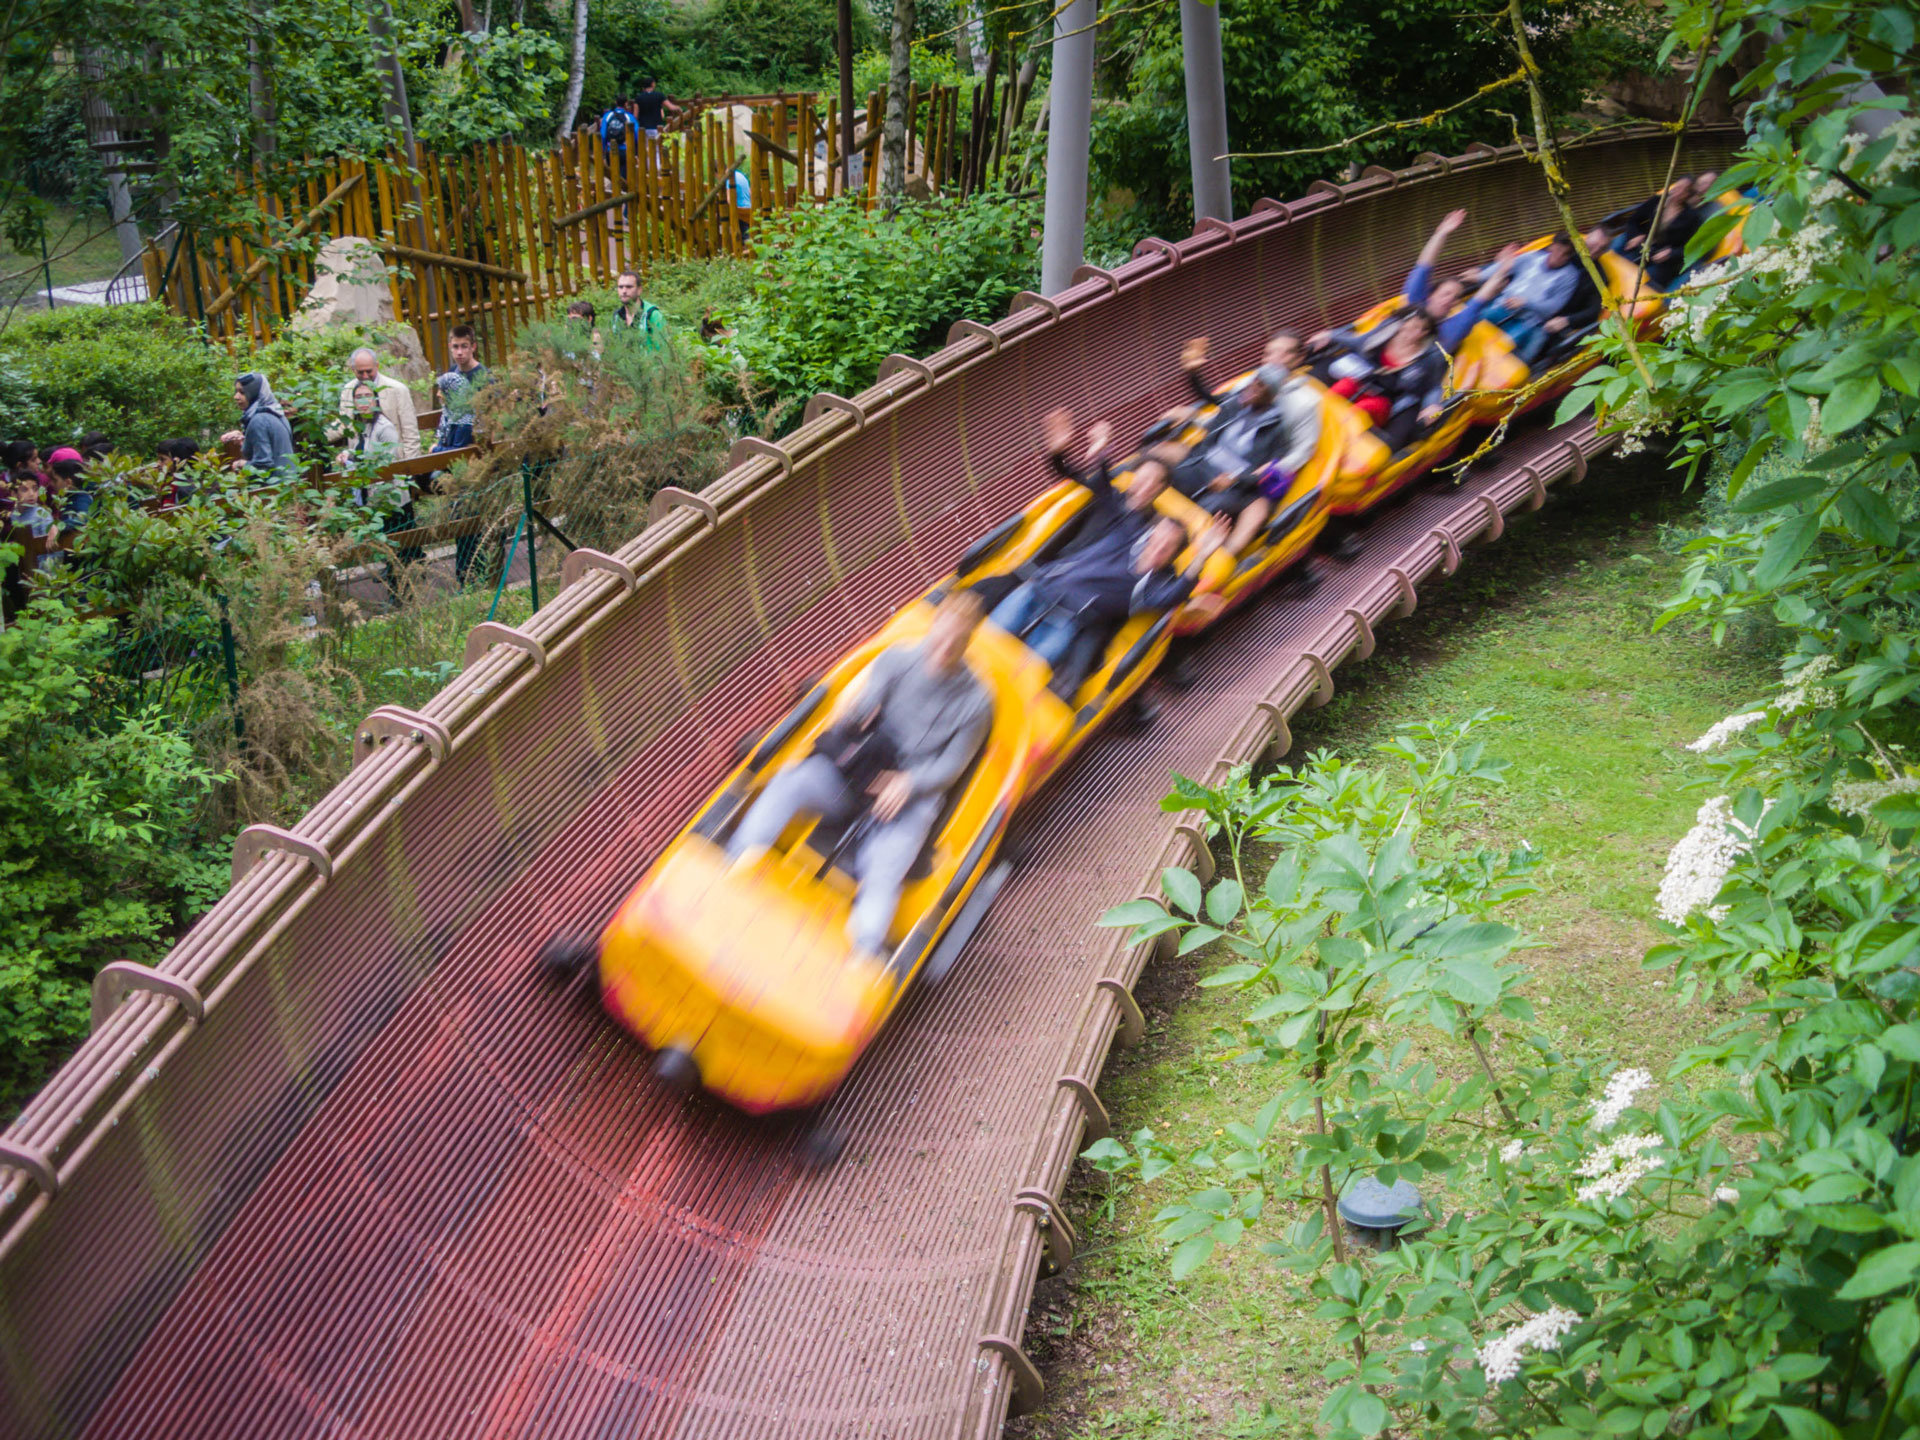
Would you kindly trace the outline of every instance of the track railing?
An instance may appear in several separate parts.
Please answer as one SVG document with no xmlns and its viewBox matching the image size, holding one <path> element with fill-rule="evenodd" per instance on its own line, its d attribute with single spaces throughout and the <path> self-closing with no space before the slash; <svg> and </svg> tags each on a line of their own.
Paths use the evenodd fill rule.
<svg viewBox="0 0 1920 1440">
<path fill-rule="evenodd" d="M 814 396 L 802 427 L 782 443 L 739 441 L 729 471 L 700 497 L 661 496 L 656 521 L 613 556 L 576 553 L 565 590 L 520 631 L 492 623 L 472 633 L 465 672 L 417 714 L 383 708 L 358 729 L 355 769 L 290 831 L 258 825 L 239 837 L 230 891 L 157 967 L 111 966 L 95 988 L 94 1031 L 0 1140 L 0 1431 L 63 1434 L 83 1427 L 199 1264 L 313 1116 L 409 999 L 436 986 L 441 962 L 459 946 L 493 943 L 475 928 L 509 889 L 529 897 L 519 920 L 532 932 L 603 914 L 731 764 L 735 739 L 776 716 L 811 675 L 948 569 L 969 542 L 1053 483 L 1038 448 L 1037 416 L 1057 403 L 1137 430 L 1175 394 L 1174 357 L 1187 334 L 1207 333 L 1224 364 L 1249 360 L 1274 328 L 1318 329 L 1393 291 L 1443 209 L 1469 207 L 1461 258 L 1555 225 L 1533 164 L 1513 148 L 1380 171 L 1170 242 L 1149 239 L 1117 270 L 1083 267 L 1073 288 L 1052 298 L 1023 294 L 1000 323 L 955 325 L 946 348 L 924 359 L 893 356 L 859 397 Z M 1128 990 L 1147 957 L 1118 946 L 1076 1029 L 1062 1037 L 1058 1090 L 1007 1222 L 1006 1253 L 981 1336 L 983 1366 L 967 1429 L 991 1434 L 1023 1365 L 1016 1343 L 1040 1252 L 1061 1239 L 1051 1201 L 1085 1130 L 1105 1124 L 1092 1089 L 1114 1031 L 1139 1027 Z M 1590 437 L 1471 502 L 1410 550 L 1280 674 L 1218 757 L 1222 766 L 1284 740 L 1291 712 L 1332 694 L 1332 666 L 1371 647 L 1376 622 L 1415 603 L 1419 582 L 1567 469 L 1583 470 Z M 1664 175 L 1671 137 L 1652 128 L 1570 149 L 1570 175 L 1584 211 L 1597 215 L 1651 191 Z M 1690 138 L 1689 165 L 1720 164 L 1736 136 L 1708 131 Z M 1202 834 L 1189 817 L 1168 836 L 1168 855 L 1200 861 Z"/>
</svg>

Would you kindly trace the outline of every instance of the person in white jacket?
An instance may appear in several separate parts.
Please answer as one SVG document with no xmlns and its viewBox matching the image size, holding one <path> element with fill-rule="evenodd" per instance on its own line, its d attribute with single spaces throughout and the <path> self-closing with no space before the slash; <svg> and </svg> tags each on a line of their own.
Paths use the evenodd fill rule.
<svg viewBox="0 0 1920 1440">
<path fill-rule="evenodd" d="M 1307 355 L 1302 339 L 1290 331 L 1279 331 L 1269 340 L 1263 355 L 1263 364 L 1281 369 L 1290 378 L 1280 387 L 1277 399 L 1286 423 L 1288 444 L 1277 460 L 1277 468 L 1289 483 L 1315 454 L 1319 444 L 1321 428 L 1321 392 L 1302 378 Z"/>
<path fill-rule="evenodd" d="M 415 404 L 411 390 L 403 381 L 380 373 L 378 355 L 371 349 L 364 347 L 355 351 L 349 359 L 354 378 L 346 382 L 341 391 L 339 412 L 345 423 L 342 429 L 349 434 L 357 433 L 361 426 L 355 412 L 354 392 L 357 385 L 365 384 L 373 387 L 377 394 L 379 409 L 393 425 L 398 437 L 397 451 L 393 458 L 399 460 L 413 459 L 422 453 Z"/>
</svg>

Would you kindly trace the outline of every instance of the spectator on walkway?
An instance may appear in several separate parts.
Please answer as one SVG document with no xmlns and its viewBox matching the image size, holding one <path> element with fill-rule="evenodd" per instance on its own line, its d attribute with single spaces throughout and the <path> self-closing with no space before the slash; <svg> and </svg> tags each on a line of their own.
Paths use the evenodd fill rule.
<svg viewBox="0 0 1920 1440">
<path fill-rule="evenodd" d="M 73 447 L 61 447 L 54 450 L 48 458 L 46 470 L 48 479 L 42 487 L 56 494 L 63 493 L 74 486 L 80 480 L 87 462 L 81 451 Z"/>
<path fill-rule="evenodd" d="M 434 453 L 463 448 L 473 444 L 475 421 L 474 395 L 491 381 L 490 371 L 477 358 L 477 338 L 471 326 L 457 325 L 450 333 L 448 347 L 451 366 L 435 380 L 441 400 L 441 413 L 433 447 Z"/>
<path fill-rule="evenodd" d="M 376 391 L 380 409 L 393 424 L 399 438 L 396 459 L 413 459 L 421 453 L 416 407 L 410 388 L 397 378 L 384 376 L 380 371 L 378 354 L 370 348 L 361 347 L 349 359 L 354 378 L 344 384 L 340 396 L 339 413 L 346 424 L 336 433 L 347 437 L 352 434 L 357 423 L 353 400 L 355 387 L 360 384 L 372 386 Z"/>
<path fill-rule="evenodd" d="M 44 470 L 38 447 L 33 441 L 15 440 L 6 443 L 4 457 L 8 481 L 10 485 L 24 479 L 31 479 L 37 485 L 44 480 Z"/>
<path fill-rule="evenodd" d="M 649 141 L 658 141 L 663 124 L 663 119 L 679 115 L 683 109 L 656 88 L 656 81 L 652 76 L 643 79 L 639 93 L 630 101 L 631 111 L 640 129 Z"/>
<path fill-rule="evenodd" d="M 740 241 L 744 245 L 749 238 L 752 208 L 751 187 L 748 177 L 737 164 L 731 171 L 729 179 L 732 190 L 734 212 Z"/>
<path fill-rule="evenodd" d="M 352 442 L 335 456 L 335 468 L 343 470 L 356 465 L 383 464 L 395 458 L 398 447 L 398 431 L 391 418 L 380 409 L 378 392 L 373 385 L 363 381 L 353 385 L 351 396 L 354 418 Z"/>
<path fill-rule="evenodd" d="M 638 129 L 633 113 L 633 99 L 621 96 L 602 116 L 598 126 L 599 136 L 604 151 L 624 153 L 627 149 L 630 135 Z"/>
<path fill-rule="evenodd" d="M 242 428 L 223 436 L 223 443 L 238 441 L 239 461 L 267 483 L 282 483 L 294 479 L 298 470 L 290 424 L 265 375 L 258 372 L 248 372 L 237 377 L 234 400 L 242 412 Z"/>
<path fill-rule="evenodd" d="M 638 340 L 651 347 L 657 346 L 666 336 L 666 323 L 659 308 L 642 298 L 642 279 L 636 271 L 626 270 L 617 277 L 616 287 L 621 303 L 610 318 L 611 329 L 616 336 Z"/>
<path fill-rule="evenodd" d="M 155 450 L 162 472 L 169 475 L 182 466 L 190 464 L 199 454 L 199 445 L 190 438 L 183 437 L 161 441 Z"/>
<path fill-rule="evenodd" d="M 75 447 L 86 462 L 90 463 L 108 457 L 116 447 L 110 436 L 103 432 L 93 431 L 85 434 L 75 443 Z"/>
</svg>

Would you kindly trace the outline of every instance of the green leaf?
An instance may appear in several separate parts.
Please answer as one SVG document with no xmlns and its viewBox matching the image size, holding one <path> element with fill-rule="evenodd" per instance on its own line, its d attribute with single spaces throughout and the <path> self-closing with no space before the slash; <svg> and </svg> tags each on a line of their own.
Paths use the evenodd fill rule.
<svg viewBox="0 0 1920 1440">
<path fill-rule="evenodd" d="M 1099 927 L 1118 928 L 1135 926 L 1166 918 L 1166 911 L 1159 903 L 1145 899 L 1136 899 L 1110 909 L 1102 915 L 1096 923 Z"/>
<path fill-rule="evenodd" d="M 1881 381 L 1874 374 L 1845 381 L 1835 387 L 1822 408 L 1820 426 L 1822 434 L 1829 438 L 1843 433 L 1871 416 L 1878 407 L 1882 393 Z"/>
<path fill-rule="evenodd" d="M 1239 913 L 1243 900 L 1242 888 L 1237 880 L 1229 878 L 1219 881 L 1208 893 L 1206 899 L 1206 913 L 1216 926 L 1226 926 Z"/>
<path fill-rule="evenodd" d="M 1184 1281 L 1210 1257 L 1216 1247 L 1217 1242 L 1212 1232 L 1208 1230 L 1189 1236 L 1173 1250 L 1171 1268 L 1172 1280 Z"/>
<path fill-rule="evenodd" d="M 1374 1435 L 1385 1429 L 1389 1418 L 1386 1405 L 1379 1397 L 1362 1389 L 1355 1397 L 1348 1411 L 1348 1421 L 1355 1430 L 1364 1435 Z"/>
<path fill-rule="evenodd" d="M 1806 499 L 1821 493 L 1826 487 L 1826 476 L 1801 471 L 1762 486 L 1742 489 L 1730 508 L 1740 514 L 1756 514 Z"/>
<path fill-rule="evenodd" d="M 1920 1062 L 1920 1026 L 1910 1022 L 1892 1027 L 1880 1035 L 1878 1042 L 1881 1048 L 1894 1057 L 1910 1062 Z"/>
<path fill-rule="evenodd" d="M 1162 871 L 1162 888 L 1179 909 L 1190 915 L 1199 915 L 1202 904 L 1202 892 L 1199 880 L 1190 870 L 1169 867 Z"/>
<path fill-rule="evenodd" d="M 1890 548 L 1899 543 L 1900 529 L 1898 516 L 1880 492 L 1867 484 L 1856 482 L 1844 489 L 1838 498 L 1838 509 L 1842 520 L 1855 534 L 1870 544 Z"/>
<path fill-rule="evenodd" d="M 1864 1259 L 1853 1275 L 1837 1293 L 1837 1298 L 1844 1300 L 1871 1298 L 1912 1283 L 1920 1277 L 1920 1242 L 1904 1242 L 1875 1251 Z"/>
<path fill-rule="evenodd" d="M 1891 1303 L 1876 1316 L 1870 1327 L 1869 1337 L 1873 1352 L 1884 1374 L 1891 1376 L 1920 1349 L 1920 1308 L 1911 1296 Z"/>
<path fill-rule="evenodd" d="M 1474 1007 L 1484 1007 L 1497 1003 L 1501 992 L 1501 984 L 1497 973 L 1492 966 L 1483 961 L 1466 959 L 1445 960 L 1440 967 L 1446 979 L 1442 988 L 1454 998 Z"/>
<path fill-rule="evenodd" d="M 1770 538 L 1760 560 L 1751 573 L 1751 583 L 1762 591 L 1778 588 L 1781 583 L 1798 564 L 1818 536 L 1820 525 L 1818 515 L 1803 514 L 1792 516 L 1782 522 Z"/>
<path fill-rule="evenodd" d="M 1872 805 L 1873 816 L 1890 829 L 1901 830 L 1920 828 L 1920 794 L 1907 793 L 1888 796 Z"/>
<path fill-rule="evenodd" d="M 1803 1407 L 1787 1405 L 1774 1405 L 1773 1414 L 1782 1421 L 1792 1440 L 1841 1440 L 1840 1433 L 1831 1423 L 1813 1411 Z"/>
</svg>

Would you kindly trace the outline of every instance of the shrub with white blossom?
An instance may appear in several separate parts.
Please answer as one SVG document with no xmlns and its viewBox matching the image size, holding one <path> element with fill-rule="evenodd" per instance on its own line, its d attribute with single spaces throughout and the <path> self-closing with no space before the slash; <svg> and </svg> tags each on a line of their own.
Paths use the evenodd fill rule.
<svg viewBox="0 0 1920 1440">
<path fill-rule="evenodd" d="M 1529 882 L 1532 858 L 1469 849 L 1458 808 L 1499 775 L 1467 727 L 1425 726 L 1395 747 L 1414 773 L 1403 786 L 1324 754 L 1284 781 L 1179 787 L 1167 806 L 1203 810 L 1232 860 L 1210 889 L 1188 871 L 1166 872 L 1167 909 L 1136 900 L 1107 921 L 1233 951 L 1233 962 L 1203 982 L 1247 991 L 1237 1060 L 1272 1072 L 1272 1098 L 1217 1145 L 1178 1155 L 1145 1131 L 1088 1151 L 1109 1172 L 1185 1189 L 1158 1213 L 1177 1278 L 1255 1229 L 1352 1353 L 1324 1369 L 1323 1436 L 1695 1436 L 1732 1440 L 1920 1440 L 1920 784 L 1898 747 L 1920 729 L 1920 153 L 1920 119 L 1911 115 L 1918 18 L 1911 3 L 1674 0 L 1672 45 L 1701 89 L 1737 62 L 1748 142 L 1719 187 L 1753 192 L 1752 212 L 1709 219 L 1688 250 L 1697 259 L 1743 222 L 1747 257 L 1693 274 L 1658 339 L 1631 341 L 1608 321 L 1603 361 L 1567 399 L 1563 417 L 1597 401 L 1630 446 L 1672 429 L 1685 464 L 1723 468 L 1724 516 L 1689 545 L 1690 569 L 1660 623 L 1698 623 L 1719 640 L 1753 619 L 1778 627 L 1791 649 L 1778 693 L 1752 699 L 1694 743 L 1711 795 L 1675 849 L 1656 905 L 1672 936 L 1647 956 L 1682 1005 L 1712 1000 L 1735 1016 L 1660 1078 L 1576 1059 L 1530 1029 L 1520 935 L 1495 917 Z M 1333 1200 L 1359 1174 L 1419 1181 L 1429 1206 L 1379 1255 L 1348 1243 Z M 1282 857 L 1264 877 L 1244 873 L 1251 842 L 1276 843 Z"/>
<path fill-rule="evenodd" d="M 1142 939 L 1172 933 L 1183 950 L 1218 943 L 1232 960 L 1200 983 L 1242 989 L 1249 998 L 1230 1060 L 1273 1074 L 1270 1099 L 1217 1142 L 1181 1154 L 1146 1129 L 1090 1147 L 1089 1161 L 1122 1179 L 1169 1189 L 1157 1218 L 1177 1280 L 1253 1234 L 1351 1352 L 1325 1368 L 1324 1435 L 1513 1435 L 1912 1436 L 1920 1422 L 1920 1157 L 1914 1104 L 1920 1079 L 1920 926 L 1884 908 L 1896 899 L 1920 917 L 1920 890 L 1890 832 L 1832 833 L 1823 850 L 1790 848 L 1810 815 L 1833 816 L 1795 784 L 1751 782 L 1826 731 L 1816 724 L 1745 728 L 1762 746 L 1709 752 L 1730 793 L 1701 807 L 1716 856 L 1693 869 L 1693 898 L 1716 912 L 1648 957 L 1677 971 L 1684 1001 L 1722 992 L 1747 996 L 1743 1019 L 1679 1059 L 1670 1075 L 1574 1058 L 1531 1028 L 1521 933 L 1498 919 L 1501 906 L 1532 890 L 1537 856 L 1472 847 L 1474 796 L 1504 769 L 1479 742 L 1486 716 L 1410 727 L 1387 746 L 1409 779 L 1324 754 L 1261 784 L 1238 772 L 1216 791 L 1181 780 L 1165 806 L 1203 812 L 1229 857 L 1210 887 L 1184 869 L 1164 873 L 1165 905 L 1134 900 L 1105 917 Z M 1358 1176 L 1419 1182 L 1426 1208 L 1383 1253 L 1359 1245 L 1334 1212 L 1333 1199 Z M 1280 856 L 1262 876 L 1246 868 L 1261 845 Z M 1780 886 L 1771 877 L 1803 858 L 1813 868 Z M 1877 896 L 1865 874 L 1900 882 Z"/>
</svg>

